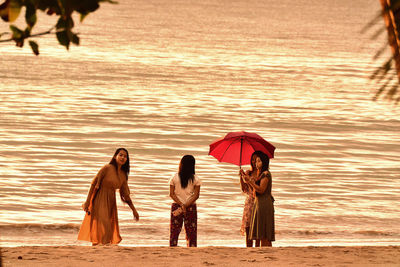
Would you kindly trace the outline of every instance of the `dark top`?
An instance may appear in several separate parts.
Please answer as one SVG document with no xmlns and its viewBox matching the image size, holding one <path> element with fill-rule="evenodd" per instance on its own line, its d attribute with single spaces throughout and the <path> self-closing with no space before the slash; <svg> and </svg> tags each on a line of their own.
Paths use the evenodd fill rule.
<svg viewBox="0 0 400 267">
<path fill-rule="evenodd" d="M 271 195 L 272 185 L 272 180 L 271 173 L 268 171 L 266 171 L 261 174 L 260 179 L 255 182 L 256 185 L 260 186 L 261 180 L 267 178 L 268 178 L 268 182 L 267 187 L 264 193 L 261 194 L 261 193 L 256 192 L 256 196 L 265 195 L 263 194 Z"/>
</svg>

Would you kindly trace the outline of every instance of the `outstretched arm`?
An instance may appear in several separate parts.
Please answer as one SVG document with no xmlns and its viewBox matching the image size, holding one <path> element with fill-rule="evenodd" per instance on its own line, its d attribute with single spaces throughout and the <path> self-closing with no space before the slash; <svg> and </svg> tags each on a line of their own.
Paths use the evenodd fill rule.
<svg viewBox="0 0 400 267">
<path fill-rule="evenodd" d="M 132 204 L 132 200 L 130 198 L 126 200 L 127 205 L 128 204 L 132 211 L 135 219 L 137 221 L 139 221 L 139 215 L 133 203 Z"/>
<path fill-rule="evenodd" d="M 98 190 L 103 178 L 104 178 L 106 171 L 106 166 L 102 167 L 94 178 L 92 182 L 88 193 L 87 198 L 85 202 L 82 206 L 85 212 L 88 212 L 91 200 Z"/>
<path fill-rule="evenodd" d="M 85 202 L 82 206 L 83 210 L 86 212 L 88 211 L 90 205 L 90 201 L 95 189 L 95 185 L 93 184 L 91 184 L 87 197 L 87 198 Z"/>
<path fill-rule="evenodd" d="M 120 191 L 122 201 L 123 200 L 128 204 L 131 209 L 133 213 L 133 215 L 136 221 L 140 220 L 139 219 L 139 215 L 130 197 L 130 191 L 126 180 L 122 185 Z M 123 199 L 122 197 L 123 195 Z"/>
</svg>

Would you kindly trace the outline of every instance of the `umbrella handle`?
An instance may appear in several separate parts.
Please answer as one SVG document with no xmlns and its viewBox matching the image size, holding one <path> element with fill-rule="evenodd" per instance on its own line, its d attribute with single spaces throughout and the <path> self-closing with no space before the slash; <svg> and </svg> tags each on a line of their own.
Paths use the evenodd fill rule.
<svg viewBox="0 0 400 267">
<path fill-rule="evenodd" d="M 239 161 L 239 166 L 241 170 L 242 158 L 242 148 L 243 144 L 243 140 L 242 136 L 240 140 L 241 142 L 240 147 L 240 151 L 239 158 L 240 156 Z"/>
</svg>

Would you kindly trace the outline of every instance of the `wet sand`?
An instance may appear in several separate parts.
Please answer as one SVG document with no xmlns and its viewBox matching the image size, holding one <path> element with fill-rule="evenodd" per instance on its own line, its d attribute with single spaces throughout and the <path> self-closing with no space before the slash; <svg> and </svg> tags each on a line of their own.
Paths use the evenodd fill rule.
<svg viewBox="0 0 400 267">
<path fill-rule="evenodd" d="M 3 266 L 55 266 L 59 267 L 66 266 L 191 266 L 310 266 L 400 266 L 400 246 L 360 246 L 338 247 L 289 247 L 255 248 L 209 247 L 191 248 L 179 247 L 175 248 L 163 247 L 133 247 L 111 246 L 88 247 L 82 246 L 28 246 L 24 247 L 1 247 Z"/>
</svg>

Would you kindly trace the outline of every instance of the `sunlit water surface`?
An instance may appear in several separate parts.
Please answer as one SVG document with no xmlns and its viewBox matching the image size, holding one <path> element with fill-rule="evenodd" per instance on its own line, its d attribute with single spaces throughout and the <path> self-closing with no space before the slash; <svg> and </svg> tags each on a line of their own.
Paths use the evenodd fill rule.
<svg viewBox="0 0 400 267">
<path fill-rule="evenodd" d="M 198 245 L 245 246 L 239 231 L 245 195 L 240 192 L 237 166 L 219 162 L 208 154 L 208 145 L 228 132 L 243 130 L 259 134 L 276 146 L 275 158 L 271 162 L 276 214 L 277 246 L 380 244 L 400 244 L 400 214 L 398 206 L 400 199 L 399 159 L 400 155 L 400 109 L 385 101 L 371 101 L 378 86 L 367 79 L 378 64 L 371 58 L 386 37 L 374 41 L 359 31 L 379 10 L 379 1 L 280 1 L 122 1 L 117 5 L 104 5 L 77 27 L 82 39 L 79 47 L 72 46 L 68 52 L 57 44 L 54 35 L 38 39 L 41 51 L 40 57 L 34 57 L 27 46 L 20 50 L 9 44 L 0 44 L 0 246 L 33 245 L 88 245 L 75 239 L 84 214 L 80 207 L 85 199 L 90 182 L 99 169 L 108 162 L 117 147 L 125 147 L 130 151 L 131 171 L 129 182 L 133 199 L 141 217 L 140 222 L 134 222 L 129 207 L 118 202 L 122 244 L 127 246 L 168 245 L 170 204 L 168 180 L 177 170 L 180 158 L 185 154 L 193 154 L 197 160 L 196 170 L 203 183 L 198 204 Z M 42 16 L 37 30 L 47 30 L 55 19 Z M 0 32 L 7 30 L 5 23 Z"/>
</svg>

